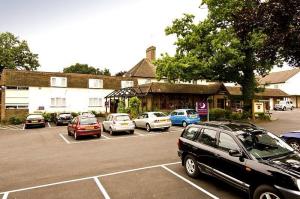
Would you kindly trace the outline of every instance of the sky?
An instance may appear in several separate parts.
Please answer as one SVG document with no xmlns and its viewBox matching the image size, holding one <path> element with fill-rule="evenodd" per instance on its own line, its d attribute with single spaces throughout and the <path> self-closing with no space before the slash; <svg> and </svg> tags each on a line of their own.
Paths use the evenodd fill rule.
<svg viewBox="0 0 300 199">
<path fill-rule="evenodd" d="M 166 36 L 164 30 L 169 25 L 171 25 L 173 20 L 182 17 L 183 13 L 190 13 L 195 15 L 197 20 L 203 20 L 207 14 L 207 10 L 199 8 L 201 0 L 106 0 L 43 0 L 0 0 L 0 32 L 11 32 L 23 40 L 27 41 L 32 52 L 38 54 L 41 67 L 37 70 L 46 71 L 62 71 L 64 68 L 76 63 L 82 63 L 97 67 L 101 69 L 105 67 L 110 69 L 113 74 L 121 71 L 128 70 L 140 61 L 145 55 L 146 48 L 150 46 L 156 46 L 157 58 L 162 53 L 174 54 L 176 47 L 174 46 L 175 36 Z"/>
</svg>

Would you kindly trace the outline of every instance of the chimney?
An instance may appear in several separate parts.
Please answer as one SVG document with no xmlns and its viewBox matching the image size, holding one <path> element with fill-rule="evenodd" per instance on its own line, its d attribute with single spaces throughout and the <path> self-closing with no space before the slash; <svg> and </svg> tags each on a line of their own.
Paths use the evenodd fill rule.
<svg viewBox="0 0 300 199">
<path fill-rule="evenodd" d="M 152 46 L 149 46 L 151 47 L 147 48 L 146 53 L 146 58 L 152 62 L 153 61 L 156 59 L 156 47 Z"/>
</svg>

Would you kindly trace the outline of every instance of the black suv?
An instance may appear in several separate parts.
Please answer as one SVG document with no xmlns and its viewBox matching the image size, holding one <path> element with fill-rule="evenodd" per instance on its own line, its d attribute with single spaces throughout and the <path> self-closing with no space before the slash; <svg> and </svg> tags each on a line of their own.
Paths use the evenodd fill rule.
<svg viewBox="0 0 300 199">
<path fill-rule="evenodd" d="M 195 178 L 201 173 L 208 174 L 228 183 L 241 190 L 249 193 L 249 198 L 260 199 L 296 199 L 300 198 L 300 154 L 294 150 L 282 140 L 273 134 L 268 132 L 253 125 L 244 123 L 222 122 L 218 123 L 205 123 L 201 125 L 189 125 L 183 132 L 178 141 L 178 154 L 187 173 L 191 177 Z"/>
</svg>

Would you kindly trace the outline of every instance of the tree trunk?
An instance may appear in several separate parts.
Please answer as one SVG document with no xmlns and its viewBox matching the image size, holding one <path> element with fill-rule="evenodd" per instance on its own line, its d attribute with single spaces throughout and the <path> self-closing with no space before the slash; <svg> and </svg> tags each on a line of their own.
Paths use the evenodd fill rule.
<svg viewBox="0 0 300 199">
<path fill-rule="evenodd" d="M 243 80 L 241 84 L 242 88 L 242 98 L 244 103 L 244 107 L 243 110 L 248 112 L 251 113 L 252 109 L 252 100 L 254 99 L 255 95 L 255 87 L 256 89 L 255 80 L 255 75 L 252 69 L 247 69 L 243 71 L 244 75 L 244 76 Z"/>
</svg>

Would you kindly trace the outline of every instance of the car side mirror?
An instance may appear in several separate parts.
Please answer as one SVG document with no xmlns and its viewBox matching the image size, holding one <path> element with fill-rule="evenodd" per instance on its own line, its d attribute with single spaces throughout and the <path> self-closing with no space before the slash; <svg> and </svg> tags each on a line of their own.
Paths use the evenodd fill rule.
<svg viewBox="0 0 300 199">
<path fill-rule="evenodd" d="M 241 151 L 237 150 L 229 150 L 229 155 L 235 157 L 243 157 L 243 153 Z"/>
</svg>

